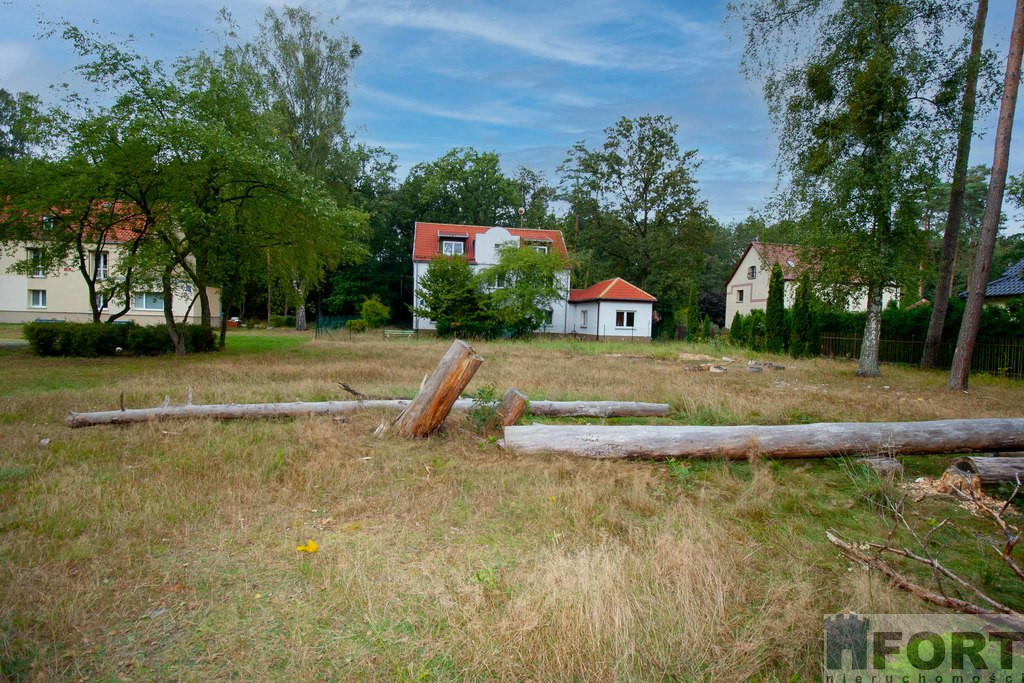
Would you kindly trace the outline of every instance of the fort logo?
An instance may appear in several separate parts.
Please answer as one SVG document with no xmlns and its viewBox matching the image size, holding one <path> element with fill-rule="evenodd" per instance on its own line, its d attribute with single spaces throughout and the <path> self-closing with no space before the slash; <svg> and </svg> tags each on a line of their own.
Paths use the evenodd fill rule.
<svg viewBox="0 0 1024 683">
<path fill-rule="evenodd" d="M 824 682 L 829 683 L 1024 683 L 1024 627 L 1000 615 L 925 614 L 846 614 L 842 615 L 826 615 L 824 622 Z"/>
</svg>

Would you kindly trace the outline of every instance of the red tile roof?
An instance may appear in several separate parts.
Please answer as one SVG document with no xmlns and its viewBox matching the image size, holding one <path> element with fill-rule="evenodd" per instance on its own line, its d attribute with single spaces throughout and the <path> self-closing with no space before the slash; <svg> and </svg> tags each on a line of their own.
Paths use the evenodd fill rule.
<svg viewBox="0 0 1024 683">
<path fill-rule="evenodd" d="M 570 289 L 569 302 L 579 302 L 601 300 L 657 302 L 655 297 L 626 281 L 617 277 L 612 279 L 603 281 L 584 289 Z"/>
<path fill-rule="evenodd" d="M 146 227 L 144 219 L 134 203 L 119 201 L 113 203 L 97 201 L 91 206 L 95 216 L 105 212 L 109 214 L 103 219 L 101 227 L 85 231 L 85 241 L 95 242 L 100 239 L 101 229 L 103 241 L 108 244 L 128 243 L 133 241 Z M 71 214 L 71 210 L 66 208 L 52 207 L 50 215 L 66 218 Z M 21 219 L 35 221 L 42 228 L 43 217 L 23 214 Z M 67 226 L 67 230 L 75 230 L 78 226 L 73 222 Z M 8 213 L 0 213 L 0 223 L 7 219 Z M 36 239 L 47 239 L 42 230 Z"/>
<path fill-rule="evenodd" d="M 465 256 L 471 263 L 475 262 L 475 237 L 489 230 L 494 226 L 477 226 L 416 222 L 414 236 L 413 261 L 429 261 L 439 254 L 441 236 L 466 237 Z M 551 242 L 553 252 L 561 254 L 564 258 L 568 258 L 567 252 L 561 230 L 542 230 L 506 227 L 510 234 L 527 241 Z"/>
</svg>

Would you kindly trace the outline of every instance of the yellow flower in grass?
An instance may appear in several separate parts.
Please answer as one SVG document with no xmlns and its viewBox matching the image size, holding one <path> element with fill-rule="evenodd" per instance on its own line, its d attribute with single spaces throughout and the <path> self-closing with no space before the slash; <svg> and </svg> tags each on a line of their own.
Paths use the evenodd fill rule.
<svg viewBox="0 0 1024 683">
<path fill-rule="evenodd" d="M 300 545 L 296 547 L 296 551 L 299 552 L 315 553 L 318 551 L 319 547 L 316 541 L 309 539 L 305 545 Z"/>
</svg>

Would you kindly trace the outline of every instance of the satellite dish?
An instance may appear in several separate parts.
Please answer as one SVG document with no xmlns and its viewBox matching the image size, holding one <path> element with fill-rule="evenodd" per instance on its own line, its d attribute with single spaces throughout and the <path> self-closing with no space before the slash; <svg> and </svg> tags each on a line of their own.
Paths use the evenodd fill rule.
<svg viewBox="0 0 1024 683">
<path fill-rule="evenodd" d="M 525 209 L 524 207 L 520 207 L 517 211 L 518 215 L 523 216 L 525 213 Z"/>
</svg>

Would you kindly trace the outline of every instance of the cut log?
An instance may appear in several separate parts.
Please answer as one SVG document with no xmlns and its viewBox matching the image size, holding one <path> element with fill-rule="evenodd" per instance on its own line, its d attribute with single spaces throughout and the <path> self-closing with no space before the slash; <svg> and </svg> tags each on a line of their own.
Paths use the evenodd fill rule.
<svg viewBox="0 0 1024 683">
<path fill-rule="evenodd" d="M 620 426 L 538 425 L 505 427 L 502 446 L 518 453 L 560 453 L 600 459 L 629 458 L 667 459 L 680 457 L 742 459 L 755 455 L 773 459 L 829 457 L 884 453 L 896 455 L 984 452 L 1024 449 L 1024 418 L 970 419 L 913 422 L 865 423 L 828 423 L 774 426 Z"/>
<path fill-rule="evenodd" d="M 511 387 L 506 392 L 500 405 L 497 411 L 497 416 L 498 424 L 503 427 L 513 425 L 521 418 L 526 409 L 527 401 L 527 397 L 516 389 Z"/>
<path fill-rule="evenodd" d="M 483 361 L 482 357 L 463 341 L 455 340 L 452 344 L 418 394 L 390 426 L 400 435 L 407 437 L 427 437 L 439 428 Z"/>
<path fill-rule="evenodd" d="M 982 486 L 1003 483 L 1015 483 L 1019 480 L 1024 483 L 1024 457 L 963 457 L 952 461 L 949 470 L 956 470 L 965 475 L 974 475 Z"/>
<path fill-rule="evenodd" d="M 126 424 L 139 422 L 201 418 L 224 419 L 252 419 L 305 416 L 309 415 L 322 416 L 343 415 L 363 410 L 383 409 L 390 410 L 404 410 L 411 402 L 407 399 L 373 399 L 375 400 L 241 404 L 214 404 L 118 410 L 69 414 L 65 423 L 73 428 L 114 424 Z M 664 416 L 669 414 L 669 405 L 623 402 L 575 402 L 538 401 L 528 404 L 531 414 L 538 416 L 577 417 L 609 417 Z M 466 412 L 474 408 L 473 399 L 458 399 L 453 406 L 452 410 Z"/>
<path fill-rule="evenodd" d="M 535 416 L 564 417 L 665 417 L 670 415 L 670 404 L 611 401 L 531 401 L 528 409 L 530 414 Z"/>
<path fill-rule="evenodd" d="M 881 476 L 896 478 L 901 478 L 904 473 L 904 467 L 896 458 L 890 457 L 865 457 L 858 461 Z"/>
</svg>

